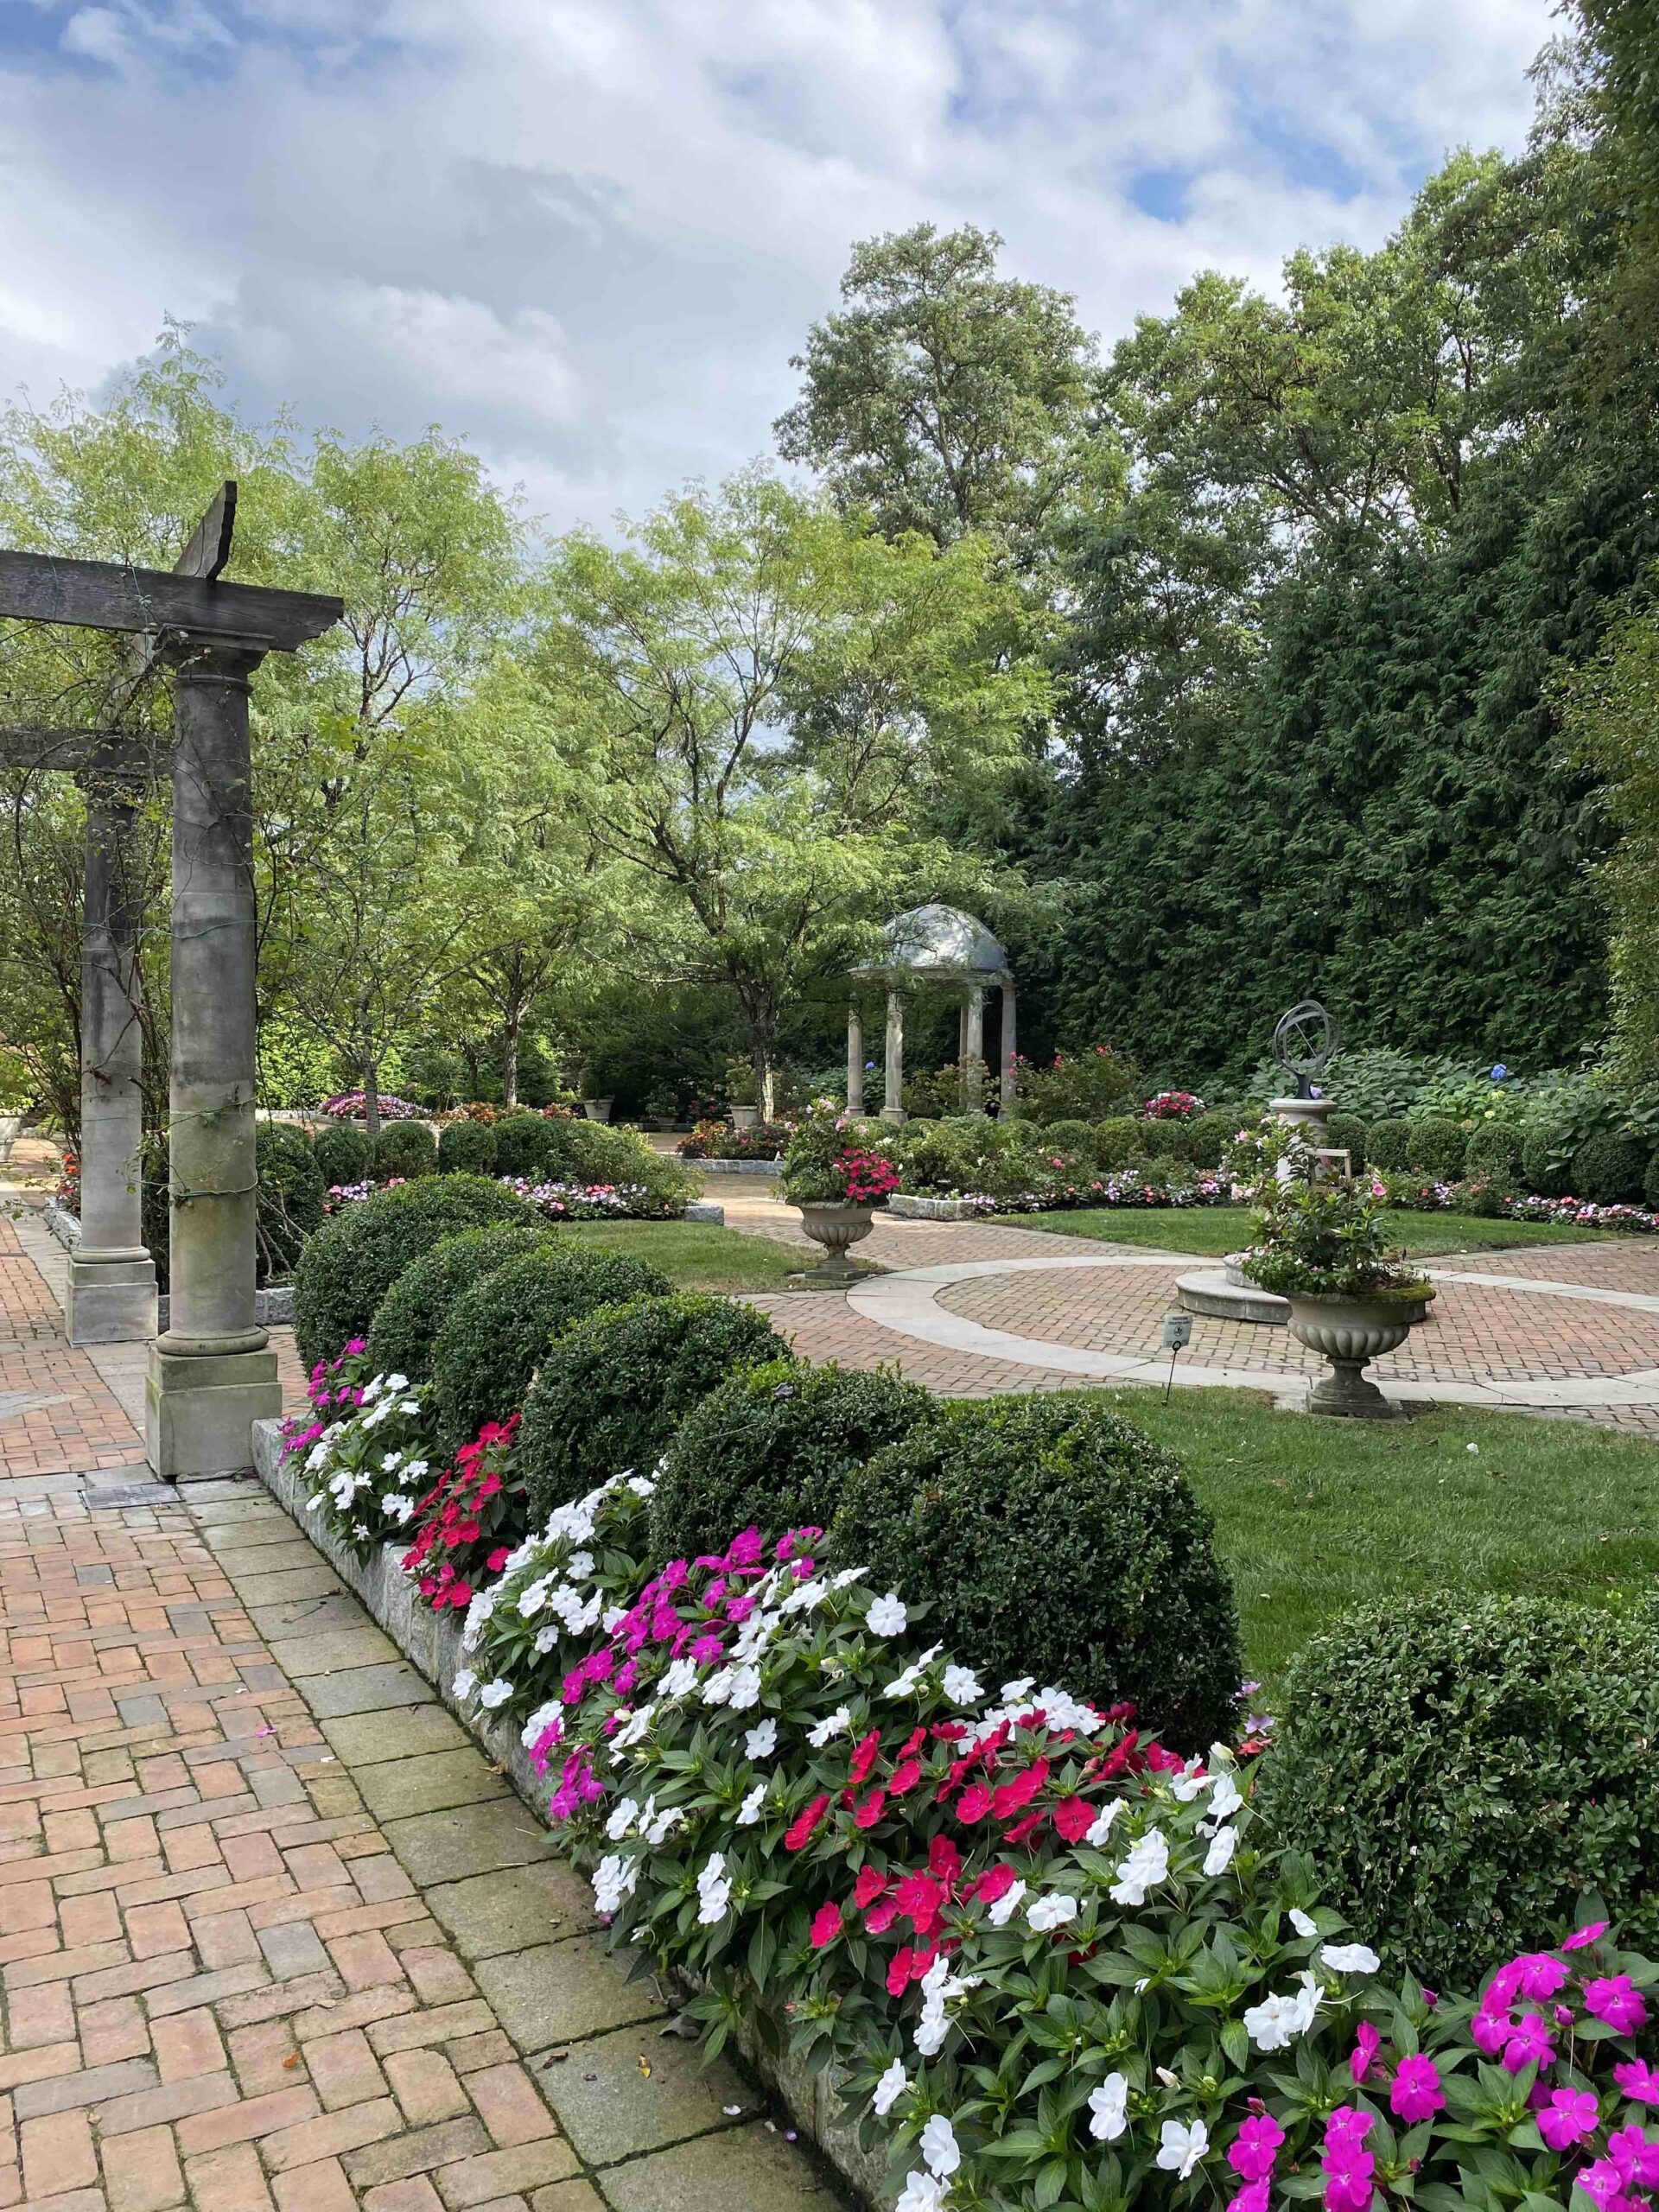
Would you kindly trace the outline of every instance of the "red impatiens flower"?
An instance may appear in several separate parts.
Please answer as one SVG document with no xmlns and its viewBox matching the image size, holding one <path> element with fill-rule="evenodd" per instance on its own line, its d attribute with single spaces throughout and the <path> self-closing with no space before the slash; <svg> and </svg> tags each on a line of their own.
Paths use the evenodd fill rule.
<svg viewBox="0 0 1659 2212">
<path fill-rule="evenodd" d="M 1098 1808 L 1083 1798 L 1072 1796 L 1062 1800 L 1054 1808 L 1053 1818 L 1056 1829 L 1066 1842 L 1074 1843 L 1080 1840 L 1093 1825 Z"/>
<path fill-rule="evenodd" d="M 822 1949 L 838 1938 L 842 1932 L 842 1922 L 841 1908 L 836 1902 L 829 1901 L 823 1904 L 815 1916 L 810 1926 L 810 1941 L 813 1949 Z"/>
<path fill-rule="evenodd" d="M 854 1813 L 854 1826 L 860 1830 L 867 1830 L 874 1826 L 880 1817 L 885 1808 L 887 1792 L 879 1786 L 868 1793 L 862 1802 L 855 1807 Z"/>
<path fill-rule="evenodd" d="M 872 1730 L 854 1747 L 849 1767 L 849 1780 L 855 1784 L 861 1784 L 872 1771 L 880 1752 L 880 1730 Z"/>
<path fill-rule="evenodd" d="M 1046 1759 L 1039 1758 L 1012 1780 L 1000 1786 L 994 1793 L 991 1808 L 998 1821 L 1010 1820 L 1027 1808 L 1047 1782 L 1050 1769 Z"/>
<path fill-rule="evenodd" d="M 888 1878 L 874 1866 L 867 1864 L 859 1872 L 854 1885 L 854 1902 L 861 1910 L 866 1908 L 884 1893 L 888 1885 Z"/>
<path fill-rule="evenodd" d="M 823 1793 L 812 1800 L 785 1832 L 784 1841 L 786 1850 L 795 1853 L 806 1847 L 831 1802 L 830 1793 Z"/>
</svg>

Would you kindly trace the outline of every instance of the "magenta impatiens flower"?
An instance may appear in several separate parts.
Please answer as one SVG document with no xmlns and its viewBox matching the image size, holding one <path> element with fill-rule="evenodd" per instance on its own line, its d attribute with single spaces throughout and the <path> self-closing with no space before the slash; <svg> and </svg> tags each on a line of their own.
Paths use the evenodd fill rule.
<svg viewBox="0 0 1659 2212">
<path fill-rule="evenodd" d="M 1628 1974 L 1593 1979 L 1586 1983 L 1583 1993 L 1586 2009 L 1593 2016 L 1622 2034 L 1632 2034 L 1644 2025 L 1648 2016 L 1644 1998 L 1635 1988 Z"/>
<path fill-rule="evenodd" d="M 1563 1940 L 1560 1947 L 1563 1951 L 1572 1951 L 1586 1948 L 1598 1941 L 1606 1931 L 1609 1924 L 1605 1919 L 1586 1924 L 1576 1929 Z"/>
<path fill-rule="evenodd" d="M 1650 2139 L 1642 2127 L 1632 2124 L 1611 2134 L 1608 2145 L 1608 2156 L 1624 2180 L 1626 2188 L 1651 2189 L 1659 2185 L 1659 2139 Z"/>
<path fill-rule="evenodd" d="M 1368 2022 L 1361 2021 L 1357 2029 L 1355 2047 L 1350 2060 L 1351 2075 L 1357 2085 L 1363 2082 L 1376 2058 L 1381 2040 L 1377 2030 Z"/>
<path fill-rule="evenodd" d="M 1325 2212 L 1369 2212 L 1374 2186 L 1375 2158 L 1363 2146 L 1363 2139 L 1376 2115 L 1344 2105 L 1333 2111 L 1327 2120 L 1320 2163 L 1326 2177 L 1324 2200 Z"/>
<path fill-rule="evenodd" d="M 1495 2056 L 1504 2046 L 1512 2033 L 1511 2023 L 1507 2012 L 1488 2010 L 1484 2001 L 1483 2005 L 1474 2015 L 1471 2023 L 1471 2036 L 1478 2049 L 1487 2056 Z"/>
<path fill-rule="evenodd" d="M 1548 2024 L 1539 2012 L 1526 2012 L 1514 2028 L 1502 2054 L 1502 2064 L 1510 2073 L 1518 2073 L 1530 2063 L 1541 2067 L 1553 2063 L 1556 2054 Z"/>
<path fill-rule="evenodd" d="M 1535 2115 L 1535 2124 L 1547 2145 L 1555 2152 L 1564 2152 L 1592 2133 L 1599 2121 L 1599 2102 L 1592 2092 L 1560 2087 L 1550 2094 L 1547 2101 Z"/>
<path fill-rule="evenodd" d="M 1567 1968 L 1559 1958 L 1550 1952 L 1538 1952 L 1517 1955 L 1502 1973 L 1515 1975 L 1515 1993 L 1535 2002 L 1542 2002 L 1554 1996 L 1567 1979 Z"/>
<path fill-rule="evenodd" d="M 1659 2106 L 1659 2068 L 1639 2059 L 1616 2064 L 1613 2069 L 1613 2080 L 1624 2096 L 1633 2101 Z"/>
<path fill-rule="evenodd" d="M 1226 2153 L 1228 2164 L 1247 2183 L 1265 2183 L 1273 2171 L 1277 2154 L 1285 2139 L 1285 2130 L 1269 2113 L 1247 2118 Z"/>
<path fill-rule="evenodd" d="M 1434 2062 L 1424 2055 L 1409 2055 L 1400 2058 L 1389 2091 L 1389 2104 L 1393 2113 L 1410 2126 L 1428 2119 L 1446 2105 L 1446 2097 Z"/>
<path fill-rule="evenodd" d="M 1268 2212 L 1270 2185 L 1266 2177 L 1244 2183 L 1228 2202 L 1224 2212 Z"/>
</svg>

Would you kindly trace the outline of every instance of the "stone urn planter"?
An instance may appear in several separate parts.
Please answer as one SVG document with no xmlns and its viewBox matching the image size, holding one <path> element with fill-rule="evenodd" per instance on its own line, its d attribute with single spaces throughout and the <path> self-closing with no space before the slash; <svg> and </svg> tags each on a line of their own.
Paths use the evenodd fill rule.
<svg viewBox="0 0 1659 2212">
<path fill-rule="evenodd" d="M 862 1278 L 861 1272 L 849 1261 L 849 1248 L 870 1235 L 874 1216 L 880 1209 L 877 1205 L 845 1202 L 808 1201 L 797 1204 L 804 1232 L 811 1240 L 825 1248 L 825 1258 L 816 1267 L 793 1279 L 801 1288 L 841 1288 Z"/>
<path fill-rule="evenodd" d="M 1363 1371 L 1370 1362 L 1398 1348 L 1427 1310 L 1427 1297 L 1356 1297 L 1330 1294 L 1290 1295 L 1288 1325 L 1292 1336 L 1328 1361 L 1332 1373 L 1316 1385 L 1310 1396 L 1309 1411 L 1339 1417 L 1392 1418 L 1396 1409 Z"/>
<path fill-rule="evenodd" d="M 759 1120 L 760 1111 L 758 1105 L 747 1105 L 732 1104 L 728 1109 L 731 1124 L 734 1129 L 742 1130 L 755 1127 Z"/>
<path fill-rule="evenodd" d="M 24 1117 L 22 1114 L 0 1112 L 0 1166 L 5 1165 L 10 1160 L 12 1146 L 22 1129 Z"/>
<path fill-rule="evenodd" d="M 584 1113 L 589 1120 L 599 1122 L 607 1122 L 610 1121 L 613 1100 L 609 1097 L 599 1098 L 586 1098 L 582 1101 Z"/>
</svg>

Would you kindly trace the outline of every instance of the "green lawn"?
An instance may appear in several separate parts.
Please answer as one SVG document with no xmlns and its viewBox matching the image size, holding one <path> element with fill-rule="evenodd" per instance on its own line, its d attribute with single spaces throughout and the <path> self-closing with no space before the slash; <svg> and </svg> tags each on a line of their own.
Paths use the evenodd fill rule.
<svg viewBox="0 0 1659 2212">
<path fill-rule="evenodd" d="M 724 1293 L 774 1290 L 784 1287 L 790 1274 L 812 1263 L 810 1256 L 766 1236 L 745 1235 L 719 1226 L 681 1222 L 601 1222 L 569 1224 L 560 1233 L 627 1253 L 659 1268 L 677 1289 Z"/>
<path fill-rule="evenodd" d="M 1249 1212 L 1243 1207 L 1153 1210 L 1103 1208 L 996 1216 L 1001 1224 L 1186 1253 L 1219 1255 L 1239 1249 L 1249 1241 Z M 1565 1224 L 1522 1223 L 1390 1209 L 1384 1214 L 1394 1242 L 1409 1253 L 1427 1255 L 1489 1248 L 1514 1249 L 1533 1244 L 1604 1240 L 1618 1232 L 1580 1228 Z"/>
<path fill-rule="evenodd" d="M 1255 1394 L 1185 1388 L 1166 1407 L 1153 1389 L 1093 1392 L 1179 1454 L 1211 1513 L 1238 1592 L 1249 1670 L 1270 1687 L 1291 1656 L 1325 1621 L 1349 1608 L 1440 1589 L 1607 1600 L 1659 1581 L 1659 1445 L 1582 1424 L 1446 1407 L 1402 1422 L 1336 1421 L 1278 1411 Z"/>
</svg>

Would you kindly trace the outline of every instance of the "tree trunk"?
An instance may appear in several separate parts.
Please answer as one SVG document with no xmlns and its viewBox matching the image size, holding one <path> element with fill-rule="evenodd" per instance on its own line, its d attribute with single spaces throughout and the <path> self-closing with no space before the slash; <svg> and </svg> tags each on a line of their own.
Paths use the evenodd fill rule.
<svg viewBox="0 0 1659 2212">
<path fill-rule="evenodd" d="M 515 1011 L 508 1016 L 504 1025 L 502 1076 L 504 1107 L 510 1111 L 517 1106 L 520 1030 L 522 1016 L 520 1011 Z"/>
<path fill-rule="evenodd" d="M 376 1141 L 380 1132 L 381 1123 L 378 1084 L 378 1060 L 366 1056 L 364 1061 L 363 1087 L 365 1095 L 365 1113 L 366 1131 L 371 1145 Z"/>
</svg>

